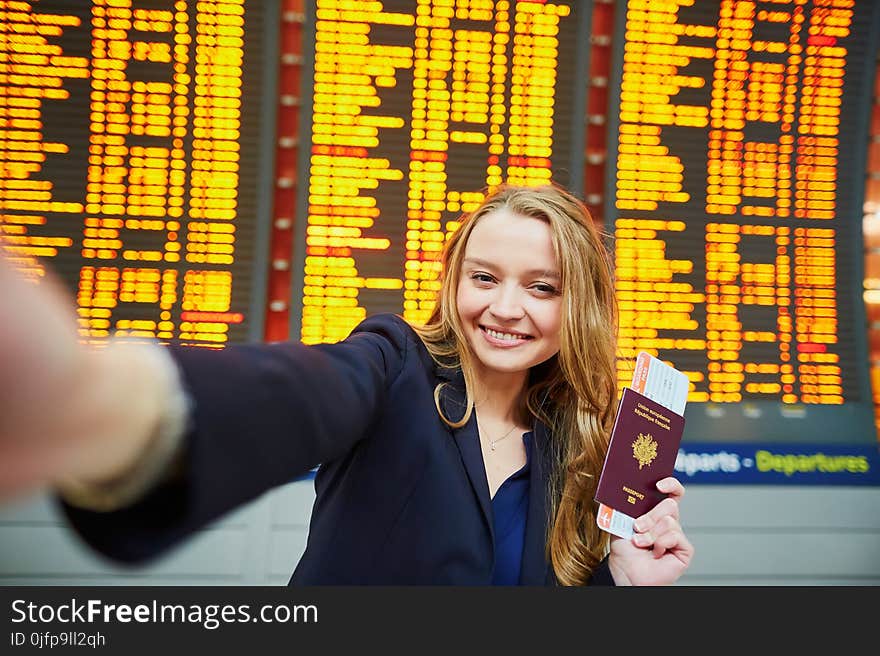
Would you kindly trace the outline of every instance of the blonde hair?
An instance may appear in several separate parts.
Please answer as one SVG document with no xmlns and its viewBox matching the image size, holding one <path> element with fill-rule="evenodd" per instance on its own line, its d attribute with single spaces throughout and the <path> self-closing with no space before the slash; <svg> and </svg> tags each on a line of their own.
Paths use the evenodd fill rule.
<svg viewBox="0 0 880 656">
<path fill-rule="evenodd" d="M 595 525 L 597 507 L 593 498 L 606 453 L 617 400 L 616 359 L 617 308 L 609 255 L 585 205 L 566 190 L 553 184 L 535 187 L 500 186 L 476 210 L 464 218 L 458 230 L 451 235 L 443 251 L 441 288 L 434 311 L 424 326 L 414 327 L 436 362 L 447 367 L 460 367 L 466 382 L 467 405 L 464 415 L 456 421 L 444 416 L 439 402 L 444 383 L 435 388 L 435 402 L 442 419 L 453 428 L 465 425 L 474 409 L 475 358 L 461 325 L 456 306 L 456 296 L 468 237 L 481 217 L 504 208 L 516 215 L 541 219 L 549 225 L 562 280 L 562 324 L 559 354 L 532 369 L 523 398 L 524 410 L 547 425 L 554 457 L 549 501 L 551 516 L 546 549 L 558 581 L 564 585 L 584 585 L 608 550 L 609 536 Z"/>
</svg>

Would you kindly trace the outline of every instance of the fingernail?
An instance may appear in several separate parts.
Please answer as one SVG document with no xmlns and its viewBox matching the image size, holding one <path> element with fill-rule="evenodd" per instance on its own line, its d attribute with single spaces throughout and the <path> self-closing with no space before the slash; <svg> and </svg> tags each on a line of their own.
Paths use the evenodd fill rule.
<svg viewBox="0 0 880 656">
<path fill-rule="evenodd" d="M 640 534 L 636 534 L 634 538 L 638 546 L 647 546 L 652 543 L 652 539 L 650 533 L 644 533 Z"/>
</svg>

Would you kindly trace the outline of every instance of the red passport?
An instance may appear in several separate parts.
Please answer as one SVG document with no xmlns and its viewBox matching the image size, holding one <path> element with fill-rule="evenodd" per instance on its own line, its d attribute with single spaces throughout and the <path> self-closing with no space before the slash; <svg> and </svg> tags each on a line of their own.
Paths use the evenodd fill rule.
<svg viewBox="0 0 880 656">
<path fill-rule="evenodd" d="M 625 388 L 620 401 L 605 461 L 598 485 L 595 500 L 635 519 L 649 510 L 667 496 L 656 489 L 656 483 L 663 478 L 672 475 L 685 423 L 684 418 L 630 388 Z"/>
</svg>

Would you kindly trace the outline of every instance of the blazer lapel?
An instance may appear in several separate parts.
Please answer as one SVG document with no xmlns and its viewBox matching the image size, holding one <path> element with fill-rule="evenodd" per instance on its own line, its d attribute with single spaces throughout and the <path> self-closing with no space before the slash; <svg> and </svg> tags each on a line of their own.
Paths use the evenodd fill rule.
<svg viewBox="0 0 880 656">
<path fill-rule="evenodd" d="M 555 582 L 555 577 L 545 555 L 548 523 L 548 499 L 550 464 L 549 436 L 546 427 L 542 422 L 536 420 L 533 431 L 532 456 L 530 466 L 529 497 L 520 580 L 521 585 L 544 585 Z"/>
<path fill-rule="evenodd" d="M 485 525 L 494 546 L 494 528 L 492 519 L 491 500 L 479 439 L 475 413 L 472 412 L 468 422 L 460 428 L 451 430 L 472 488 L 477 499 Z M 460 418 L 466 409 L 466 397 L 464 379 L 460 370 L 438 368 L 437 376 L 448 383 L 442 390 L 440 404 L 445 416 L 453 420 Z"/>
</svg>

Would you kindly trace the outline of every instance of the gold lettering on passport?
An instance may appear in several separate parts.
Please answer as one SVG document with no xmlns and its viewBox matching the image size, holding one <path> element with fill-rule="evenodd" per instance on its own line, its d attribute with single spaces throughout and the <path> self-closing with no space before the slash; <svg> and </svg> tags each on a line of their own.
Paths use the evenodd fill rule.
<svg viewBox="0 0 880 656">
<path fill-rule="evenodd" d="M 670 430 L 670 419 L 664 415 L 638 402 L 633 410 L 636 415 L 653 422 L 665 430 Z"/>
<path fill-rule="evenodd" d="M 634 505 L 636 496 L 640 500 L 644 500 L 644 494 L 641 493 L 627 486 L 623 486 L 622 490 L 628 494 L 628 502 Z"/>
<path fill-rule="evenodd" d="M 650 434 L 645 434 L 639 433 L 638 437 L 632 442 L 633 452 L 633 457 L 638 461 L 640 471 L 646 464 L 648 467 L 657 456 L 658 450 L 658 443 L 654 440 Z"/>
</svg>

